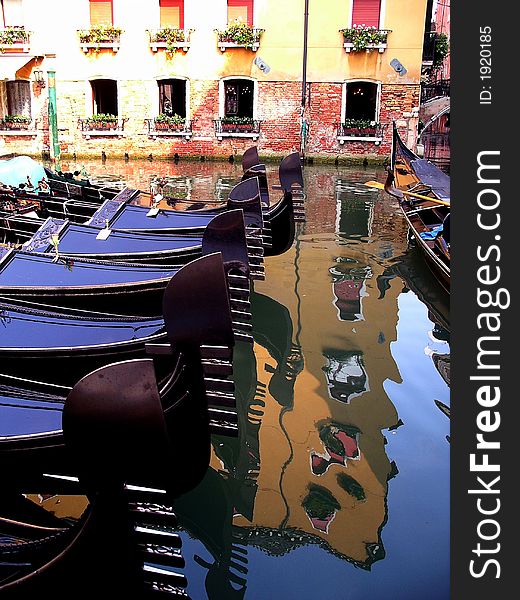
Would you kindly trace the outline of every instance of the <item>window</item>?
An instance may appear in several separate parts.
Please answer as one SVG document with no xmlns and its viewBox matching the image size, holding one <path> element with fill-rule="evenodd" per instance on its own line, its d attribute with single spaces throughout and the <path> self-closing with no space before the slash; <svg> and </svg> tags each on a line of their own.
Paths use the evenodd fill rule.
<svg viewBox="0 0 520 600">
<path fill-rule="evenodd" d="M 187 81 L 182 79 L 158 80 L 159 94 L 159 113 L 171 116 L 176 114 L 184 118 L 187 117 L 186 103 L 187 95 Z"/>
<path fill-rule="evenodd" d="M 238 19 L 252 27 L 253 25 L 253 0 L 228 0 L 228 23 L 231 23 Z"/>
<path fill-rule="evenodd" d="M 118 105 L 117 82 L 109 79 L 98 79 L 90 82 L 91 83 L 93 103 L 93 114 L 105 114 L 118 115 Z"/>
<path fill-rule="evenodd" d="M 90 22 L 91 26 L 108 25 L 113 25 L 113 9 L 111 0 L 90 0 Z"/>
<path fill-rule="evenodd" d="M 31 99 L 30 82 L 23 80 L 6 81 L 6 93 L 7 115 L 22 115 L 27 117 L 31 117 Z"/>
<path fill-rule="evenodd" d="M 3 21 L 3 26 L 23 26 L 24 22 L 23 17 L 22 4 L 22 0 L 1 0 L 1 4 Z"/>
<path fill-rule="evenodd" d="M 351 120 L 360 120 L 377 122 L 379 110 L 379 92 L 380 86 L 378 83 L 363 81 L 355 81 L 353 82 L 347 82 L 345 86 L 344 115 L 342 121 Z"/>
<path fill-rule="evenodd" d="M 224 82 L 224 117 L 244 117 L 253 118 L 254 109 L 254 82 L 250 80 L 240 79 L 229 79 Z"/>
<path fill-rule="evenodd" d="M 352 7 L 352 26 L 358 26 L 362 25 L 379 28 L 380 26 L 381 0 L 353 0 Z"/>
<path fill-rule="evenodd" d="M 160 16 L 160 28 L 175 28 L 184 29 L 184 0 L 159 0 Z"/>
</svg>

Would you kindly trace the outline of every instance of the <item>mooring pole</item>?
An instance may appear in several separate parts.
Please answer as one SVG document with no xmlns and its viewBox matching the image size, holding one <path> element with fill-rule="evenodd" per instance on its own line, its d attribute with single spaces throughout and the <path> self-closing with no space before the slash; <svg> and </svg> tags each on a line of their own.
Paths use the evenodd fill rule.
<svg viewBox="0 0 520 600">
<path fill-rule="evenodd" d="M 55 70 L 47 70 L 48 80 L 48 108 L 49 130 L 52 143 L 52 156 L 54 160 L 56 169 L 61 171 L 60 156 L 60 147 L 58 137 L 57 112 L 56 94 L 55 75 Z"/>
<path fill-rule="evenodd" d="M 303 57 L 302 84 L 301 108 L 300 121 L 301 119 L 300 138 L 300 149 L 303 156 L 307 132 L 307 124 L 305 118 L 306 95 L 307 79 L 307 60 L 308 38 L 308 27 L 309 5 L 309 0 L 305 0 L 304 19 Z"/>
</svg>

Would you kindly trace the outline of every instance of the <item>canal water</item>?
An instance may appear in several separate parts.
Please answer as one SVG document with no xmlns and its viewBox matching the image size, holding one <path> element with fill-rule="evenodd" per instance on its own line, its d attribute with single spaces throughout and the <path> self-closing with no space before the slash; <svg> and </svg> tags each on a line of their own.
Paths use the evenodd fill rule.
<svg viewBox="0 0 520 600">
<path fill-rule="evenodd" d="M 211 465 L 203 482 L 175 504 L 180 523 L 189 595 L 193 600 L 294 599 L 440 600 L 449 597 L 449 382 L 450 366 L 448 298 L 407 239 L 407 228 L 395 200 L 362 184 L 368 180 L 385 180 L 382 168 L 305 166 L 306 221 L 297 225 L 297 239 L 288 253 L 265 259 L 266 281 L 255 282 L 252 300 L 254 346 L 238 343 L 235 354 L 237 397 L 240 427 L 237 438 L 214 437 Z M 65 171 L 84 168 L 97 181 L 118 179 L 145 190 L 156 176 L 165 177 L 174 194 L 189 201 L 212 198 L 223 201 L 242 172 L 238 163 L 131 161 L 106 160 L 62 165 Z M 269 183 L 278 183 L 276 164 L 268 165 Z"/>
</svg>

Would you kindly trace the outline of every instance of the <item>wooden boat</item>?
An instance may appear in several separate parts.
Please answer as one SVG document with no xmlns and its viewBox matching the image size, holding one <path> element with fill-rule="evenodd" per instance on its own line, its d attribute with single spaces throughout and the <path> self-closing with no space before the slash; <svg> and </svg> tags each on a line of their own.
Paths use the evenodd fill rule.
<svg viewBox="0 0 520 600">
<path fill-rule="evenodd" d="M 108 227 L 112 229 L 153 233 L 160 231 L 166 233 L 196 233 L 203 230 L 212 216 L 223 210 L 243 208 L 247 226 L 262 228 L 266 255 L 277 255 L 292 244 L 294 234 L 292 228 L 286 229 L 288 212 L 292 220 L 301 220 L 304 214 L 302 197 L 294 189 L 304 189 L 299 153 L 293 153 L 282 160 L 279 169 L 280 187 L 283 192 L 281 199 L 271 207 L 264 165 L 249 166 L 241 181 L 230 193 L 226 206 L 218 209 L 190 211 L 157 208 L 162 196 L 158 196 L 153 200 L 151 208 L 134 203 L 142 193 L 138 190 L 125 189 L 121 191 L 101 189 L 85 198 L 85 187 L 53 180 L 48 179 L 55 188 L 51 193 L 20 193 L 13 190 L 7 195 L 0 195 L 0 209 L 3 202 L 6 209 L 16 203 L 32 206 L 40 216 L 49 216 L 88 224 L 100 228 Z M 259 179 L 259 196 L 262 201 L 263 211 L 250 192 L 251 188 L 245 182 L 251 179 Z M 175 206 L 177 199 L 168 199 L 167 202 Z"/>
<path fill-rule="evenodd" d="M 22 244 L 22 250 L 44 254 L 58 254 L 63 257 L 149 264 L 160 264 L 175 267 L 186 263 L 202 254 L 202 233 L 178 235 L 169 233 L 147 231 L 141 233 L 129 231 L 78 224 L 67 220 L 50 217 L 44 221 L 27 213 L 21 215 L 17 213 L 0 213 L 0 231 L 4 237 L 4 242 Z M 257 244 L 250 238 L 248 249 L 252 277 L 263 278 L 263 252 L 261 239 L 257 238 Z M 242 201 L 259 203 L 259 188 L 257 179 L 250 179 L 241 184 L 240 193 Z M 286 244 L 294 234 L 286 229 L 284 240 Z"/>
<path fill-rule="evenodd" d="M 24 312 L 4 314 L 5 335 L 11 345 L 1 349 L 3 372 L 0 376 L 2 407 L 0 455 L 10 479 L 16 480 L 37 474 L 43 468 L 62 469 L 70 455 L 63 456 L 61 451 L 64 443 L 61 423 L 72 385 L 95 368 L 103 368 L 119 359 L 135 365 L 136 373 L 142 364 L 153 364 L 153 377 L 157 382 L 163 408 L 166 413 L 179 401 L 178 391 L 190 386 L 188 361 L 201 364 L 204 392 L 204 410 L 209 410 L 210 418 L 216 426 L 224 414 L 229 427 L 237 420 L 234 408 L 233 382 L 227 378 L 233 373 L 231 361 L 236 332 L 230 308 L 222 259 L 217 253 L 194 261 L 175 274 L 166 288 L 164 300 L 164 320 L 126 319 L 109 323 L 109 317 L 90 318 L 78 312 L 60 320 L 60 315 L 26 310 L 25 334 L 18 326 Z M 143 381 L 150 377 L 150 367 L 144 366 Z M 17 328 L 26 341 L 17 340 L 14 332 Z M 48 333 L 54 327 L 61 327 L 59 334 Z M 134 327 L 133 335 L 125 336 L 125 330 Z M 119 329 L 114 339 L 110 330 Z M 148 389 L 137 386 L 135 393 Z M 127 379 L 119 383 L 126 386 Z"/>
<path fill-rule="evenodd" d="M 4 300 L 19 299 L 42 305 L 51 305 L 130 315 L 157 316 L 162 315 L 162 298 L 166 285 L 178 268 L 164 267 L 157 265 L 134 264 L 117 261 L 103 261 L 65 257 L 0 247 L 0 295 Z M 250 270 L 243 214 L 241 210 L 232 210 L 215 216 L 202 235 L 202 255 L 221 252 L 226 272 L 231 279 L 237 294 L 240 289 L 248 291 Z M 239 305 L 241 301 L 238 297 L 234 302 Z"/>
<path fill-rule="evenodd" d="M 450 178 L 430 161 L 420 158 L 404 145 L 394 122 L 391 166 L 384 188 L 390 195 L 397 197 L 411 233 L 423 254 L 428 265 L 445 288 L 449 291 L 450 283 Z"/>
</svg>

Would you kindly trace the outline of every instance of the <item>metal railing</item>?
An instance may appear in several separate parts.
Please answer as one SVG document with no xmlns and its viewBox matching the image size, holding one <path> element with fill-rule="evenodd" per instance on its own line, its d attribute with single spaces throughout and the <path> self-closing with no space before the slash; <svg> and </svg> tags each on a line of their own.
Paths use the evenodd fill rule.
<svg viewBox="0 0 520 600">
<path fill-rule="evenodd" d="M 121 117 L 116 121 L 93 121 L 89 118 L 83 119 L 78 119 L 78 126 L 82 132 L 87 132 L 92 135 L 115 135 L 123 133 L 125 124 L 130 119 Z"/>
<path fill-rule="evenodd" d="M 245 134 L 249 135 L 253 134 L 258 136 L 260 133 L 261 120 L 253 120 L 249 123 L 229 123 L 225 122 L 225 119 L 214 119 L 215 129 L 215 133 L 218 135 L 230 135 Z"/>
<path fill-rule="evenodd" d="M 148 134 L 156 136 L 161 135 L 173 135 L 192 136 L 192 127 L 195 120 L 187 120 L 183 123 L 177 124 L 173 124 L 165 122 L 157 122 L 154 118 L 144 119 L 148 130 Z"/>
<path fill-rule="evenodd" d="M 361 140 L 364 138 L 382 138 L 383 136 L 384 126 L 377 122 L 374 126 L 361 128 L 339 123 L 341 124 L 337 124 L 337 137 L 353 137 L 358 138 Z"/>
<path fill-rule="evenodd" d="M 421 87 L 421 104 L 433 98 L 438 97 L 450 97 L 450 80 L 448 79 L 446 80 L 439 80 L 431 83 L 423 84 Z"/>
</svg>

